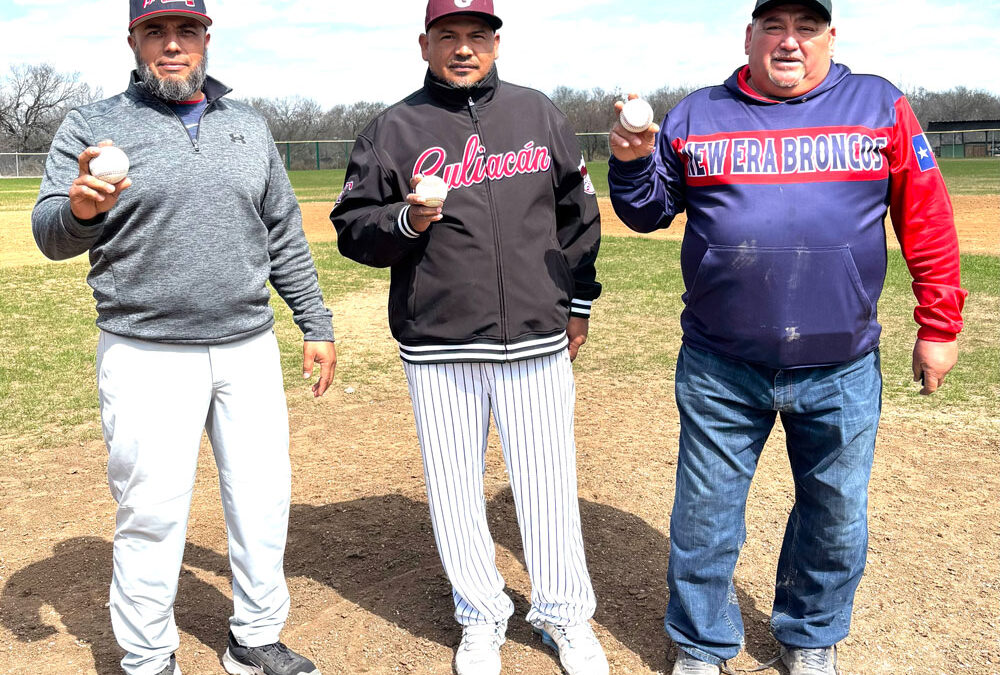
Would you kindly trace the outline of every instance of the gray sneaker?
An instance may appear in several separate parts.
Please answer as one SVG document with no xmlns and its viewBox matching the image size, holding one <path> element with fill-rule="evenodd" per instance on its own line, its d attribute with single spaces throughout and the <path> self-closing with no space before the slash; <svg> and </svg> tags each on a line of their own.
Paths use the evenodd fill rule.
<svg viewBox="0 0 1000 675">
<path fill-rule="evenodd" d="M 181 672 L 177 664 L 176 657 L 172 654 L 168 663 L 157 675 L 181 675 Z"/>
<path fill-rule="evenodd" d="M 222 664 L 229 675 L 320 675 L 319 671 L 311 661 L 293 651 L 281 642 L 250 648 L 241 646 L 230 631 L 228 647 L 222 659 Z"/>
<path fill-rule="evenodd" d="M 818 648 L 814 649 L 786 647 L 781 656 L 782 661 L 789 671 L 790 675 L 837 675 L 836 662 L 837 664 L 836 646 L 825 648 Z"/>
<path fill-rule="evenodd" d="M 682 650 L 678 650 L 678 655 L 673 667 L 672 675 L 718 675 L 722 672 L 718 665 L 699 660 Z"/>
</svg>

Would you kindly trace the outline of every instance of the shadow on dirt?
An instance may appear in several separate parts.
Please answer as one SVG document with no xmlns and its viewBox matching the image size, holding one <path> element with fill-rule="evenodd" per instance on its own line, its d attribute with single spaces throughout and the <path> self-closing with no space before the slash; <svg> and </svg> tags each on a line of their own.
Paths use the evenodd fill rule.
<svg viewBox="0 0 1000 675">
<path fill-rule="evenodd" d="M 450 587 L 440 567 L 425 503 L 397 495 L 385 495 L 320 506 L 292 505 L 285 566 L 288 577 L 306 577 L 328 586 L 345 598 L 417 636 L 452 647 L 460 635 L 453 620 Z M 581 511 L 588 561 L 599 603 L 595 620 L 654 671 L 666 671 L 675 653 L 663 631 L 662 618 L 666 603 L 665 580 L 669 538 L 633 514 L 582 499 Z M 95 537 L 80 537 L 58 543 L 52 556 L 13 574 L 0 595 L 0 622 L 24 643 L 45 639 L 57 632 L 44 616 L 43 607 L 51 605 L 70 634 L 92 651 L 99 673 L 117 673 L 121 652 L 114 640 L 106 606 L 111 568 L 111 543 Z M 228 557 L 208 549 L 188 544 L 175 609 L 177 626 L 220 654 L 224 647 L 232 600 L 191 572 L 198 569 L 229 578 Z M 506 547 L 524 563 L 511 492 L 506 488 L 488 502 L 491 529 L 498 546 Z M 761 661 L 777 650 L 767 631 L 767 619 L 741 591 L 749 654 Z M 512 619 L 507 636 L 511 641 L 540 647 L 526 622 Z M 512 592 L 518 619 L 528 611 L 528 600 Z"/>
</svg>

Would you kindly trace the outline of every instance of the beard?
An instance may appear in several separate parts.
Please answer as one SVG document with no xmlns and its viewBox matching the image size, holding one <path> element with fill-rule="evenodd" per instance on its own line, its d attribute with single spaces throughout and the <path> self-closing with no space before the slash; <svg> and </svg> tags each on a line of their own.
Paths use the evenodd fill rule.
<svg viewBox="0 0 1000 675">
<path fill-rule="evenodd" d="M 140 59 L 139 55 L 136 51 L 136 66 L 142 85 L 153 95 L 162 100 L 170 102 L 191 100 L 202 90 L 206 77 L 208 56 L 206 51 L 197 67 L 196 65 L 184 79 L 166 78 L 162 79 L 156 76 L 148 65 Z"/>
</svg>

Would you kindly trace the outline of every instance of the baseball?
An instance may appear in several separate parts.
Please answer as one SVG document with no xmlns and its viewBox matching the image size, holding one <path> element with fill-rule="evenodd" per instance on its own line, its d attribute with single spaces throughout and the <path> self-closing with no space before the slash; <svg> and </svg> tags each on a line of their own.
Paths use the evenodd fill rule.
<svg viewBox="0 0 1000 675">
<path fill-rule="evenodd" d="M 652 123 L 654 115 L 652 107 L 645 101 L 641 99 L 634 99 L 626 102 L 620 114 L 620 123 L 622 127 L 631 132 L 636 133 L 641 133 L 646 131 Z"/>
<path fill-rule="evenodd" d="M 129 170 L 130 164 L 128 157 L 121 149 L 113 146 L 100 147 L 101 153 L 89 162 L 89 173 L 99 179 L 108 183 L 117 184 L 125 178 Z"/>
<path fill-rule="evenodd" d="M 416 185 L 415 192 L 419 197 L 423 198 L 426 205 L 434 208 L 442 206 L 448 194 L 448 187 L 444 180 L 435 175 L 429 175 L 423 177 Z"/>
</svg>

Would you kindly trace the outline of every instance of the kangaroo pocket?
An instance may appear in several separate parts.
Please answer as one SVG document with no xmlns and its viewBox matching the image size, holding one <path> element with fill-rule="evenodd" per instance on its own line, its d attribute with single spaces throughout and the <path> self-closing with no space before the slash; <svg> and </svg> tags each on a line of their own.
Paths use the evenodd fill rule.
<svg viewBox="0 0 1000 675">
<path fill-rule="evenodd" d="M 683 320 L 686 338 L 708 349 L 777 368 L 842 363 L 861 355 L 875 346 L 880 332 L 872 302 L 867 296 L 848 246 L 804 249 L 710 246 L 702 260 L 687 298 Z"/>
</svg>

